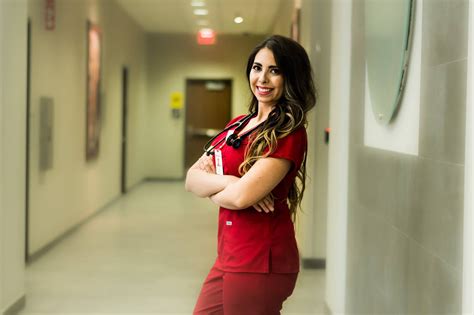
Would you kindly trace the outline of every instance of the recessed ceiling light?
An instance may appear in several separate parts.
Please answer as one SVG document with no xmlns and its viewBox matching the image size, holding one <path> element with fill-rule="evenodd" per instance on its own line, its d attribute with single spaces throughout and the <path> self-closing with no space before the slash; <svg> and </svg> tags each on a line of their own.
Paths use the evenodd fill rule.
<svg viewBox="0 0 474 315">
<path fill-rule="evenodd" d="M 204 1 L 194 0 L 191 2 L 191 6 L 196 7 L 202 7 L 206 5 Z"/>
<path fill-rule="evenodd" d="M 239 24 L 243 22 L 244 21 L 243 17 L 239 16 L 238 16 L 234 18 L 234 22 L 237 24 Z"/>
<path fill-rule="evenodd" d="M 208 10 L 206 9 L 196 9 L 193 11 L 195 15 L 204 16 L 204 15 L 208 15 Z"/>
</svg>

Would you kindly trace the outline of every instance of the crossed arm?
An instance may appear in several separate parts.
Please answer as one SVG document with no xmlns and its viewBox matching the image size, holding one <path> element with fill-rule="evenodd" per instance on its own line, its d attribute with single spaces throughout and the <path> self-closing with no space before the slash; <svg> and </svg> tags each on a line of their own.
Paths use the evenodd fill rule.
<svg viewBox="0 0 474 315">
<path fill-rule="evenodd" d="M 200 197 L 208 197 L 215 203 L 228 209 L 238 210 L 248 208 L 252 206 L 258 211 L 268 212 L 273 211 L 273 199 L 270 195 L 271 192 L 285 176 L 290 169 L 291 165 L 290 161 L 283 159 L 269 157 L 258 160 L 245 175 L 240 178 L 235 176 L 227 175 L 216 175 L 213 162 L 211 157 L 204 155 L 189 169 L 187 173 L 185 186 L 186 190 L 191 192 Z"/>
</svg>

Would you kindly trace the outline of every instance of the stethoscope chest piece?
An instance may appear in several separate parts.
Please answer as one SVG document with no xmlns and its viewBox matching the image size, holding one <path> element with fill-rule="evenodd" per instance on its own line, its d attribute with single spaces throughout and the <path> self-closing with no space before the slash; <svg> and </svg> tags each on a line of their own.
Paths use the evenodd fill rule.
<svg viewBox="0 0 474 315">
<path fill-rule="evenodd" d="M 238 149 L 241 145 L 242 141 L 242 138 L 237 136 L 236 134 L 232 134 L 227 138 L 226 143 L 228 146 L 232 146 L 234 149 Z"/>
</svg>

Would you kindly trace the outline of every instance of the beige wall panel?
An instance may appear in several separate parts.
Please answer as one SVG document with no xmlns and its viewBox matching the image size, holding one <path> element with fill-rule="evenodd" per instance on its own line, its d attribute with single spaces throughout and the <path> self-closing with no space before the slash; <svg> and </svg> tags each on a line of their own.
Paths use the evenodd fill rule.
<svg viewBox="0 0 474 315">
<path fill-rule="evenodd" d="M 146 91 L 146 68 L 145 33 L 112 1 L 56 1 L 56 28 L 52 32 L 44 28 L 43 1 L 29 0 L 29 14 L 32 24 L 32 43 L 30 153 L 30 254 L 34 253 L 120 195 L 121 143 L 121 74 L 123 64 L 130 67 L 129 113 L 128 184 L 132 185 L 144 178 L 145 143 Z M 102 59 L 101 97 L 103 106 L 99 154 L 97 159 L 85 162 L 86 92 L 86 20 L 96 23 L 102 30 Z M 53 169 L 43 172 L 38 167 L 39 141 L 38 137 L 39 119 L 39 99 L 43 96 L 53 97 L 55 103 Z"/>
<path fill-rule="evenodd" d="M 25 151 L 26 127 L 25 123 L 26 111 L 26 39 L 27 35 L 26 20 L 27 5 L 25 0 L 17 1 L 0 1 L 0 125 L 0 262 L 0 314 L 9 309 L 16 303 L 20 302 L 25 293 L 24 277 L 25 209 Z"/>
</svg>

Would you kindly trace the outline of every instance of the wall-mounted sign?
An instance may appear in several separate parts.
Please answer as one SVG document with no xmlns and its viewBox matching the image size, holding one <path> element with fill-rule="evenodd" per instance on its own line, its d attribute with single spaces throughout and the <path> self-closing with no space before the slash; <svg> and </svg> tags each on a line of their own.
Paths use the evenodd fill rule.
<svg viewBox="0 0 474 315">
<path fill-rule="evenodd" d="M 214 45 L 216 41 L 216 34 L 214 30 L 208 28 L 204 28 L 200 30 L 199 31 L 197 35 L 197 41 L 199 45 Z"/>
<path fill-rule="evenodd" d="M 44 0 L 45 6 L 45 29 L 48 30 L 54 30 L 55 28 L 55 0 Z"/>
<path fill-rule="evenodd" d="M 183 107 L 183 94 L 180 92 L 172 92 L 170 98 L 170 105 L 171 109 L 182 109 Z"/>
</svg>

